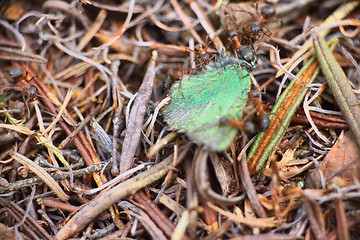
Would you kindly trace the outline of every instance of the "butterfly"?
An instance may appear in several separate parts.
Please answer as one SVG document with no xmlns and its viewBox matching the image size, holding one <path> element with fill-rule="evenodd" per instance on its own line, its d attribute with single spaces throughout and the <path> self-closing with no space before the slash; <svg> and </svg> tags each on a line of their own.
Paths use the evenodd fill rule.
<svg viewBox="0 0 360 240">
<path fill-rule="evenodd" d="M 184 75 L 181 80 L 175 83 L 171 88 L 169 94 L 171 98 L 170 102 L 163 109 L 164 120 L 169 126 L 173 130 L 184 133 L 195 143 L 203 146 L 206 150 L 213 151 L 224 151 L 229 147 L 236 135 L 238 129 L 228 124 L 224 123 L 224 119 L 242 120 L 246 104 L 251 88 L 251 80 L 248 73 L 254 65 L 255 61 L 255 56 L 251 62 L 225 55 L 223 51 L 215 60 L 204 66 L 202 71 L 192 75 Z"/>
</svg>

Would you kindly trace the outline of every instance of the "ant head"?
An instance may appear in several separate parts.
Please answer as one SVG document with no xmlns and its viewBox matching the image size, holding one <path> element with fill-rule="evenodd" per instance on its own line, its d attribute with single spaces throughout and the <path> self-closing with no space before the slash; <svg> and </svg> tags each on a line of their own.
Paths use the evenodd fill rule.
<svg viewBox="0 0 360 240">
<path fill-rule="evenodd" d="M 267 5 L 261 8 L 261 15 L 266 19 L 268 19 L 274 16 L 275 14 L 275 9 L 271 6 Z"/>
</svg>

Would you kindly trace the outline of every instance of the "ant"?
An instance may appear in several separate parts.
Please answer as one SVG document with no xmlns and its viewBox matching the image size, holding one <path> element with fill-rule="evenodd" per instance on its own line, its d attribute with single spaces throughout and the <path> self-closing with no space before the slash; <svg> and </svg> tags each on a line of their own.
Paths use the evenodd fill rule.
<svg viewBox="0 0 360 240">
<path fill-rule="evenodd" d="M 195 47 L 195 52 L 197 55 L 196 60 L 200 65 L 205 64 L 206 64 L 212 59 L 212 55 L 208 53 L 207 48 L 209 47 L 207 46 L 204 47 L 202 44 L 198 43 Z"/>
<path fill-rule="evenodd" d="M 272 6 L 266 5 L 262 7 L 260 12 L 261 12 L 260 16 L 256 19 L 254 23 L 250 25 L 249 30 L 249 34 L 252 39 L 256 39 L 256 41 L 259 37 L 260 33 L 263 33 L 263 27 L 267 28 L 265 25 L 267 22 L 275 16 L 275 10 Z"/>
<path fill-rule="evenodd" d="M 206 37 L 205 46 L 203 44 L 199 43 L 195 45 L 195 49 L 194 50 L 190 49 L 187 49 L 187 51 L 196 53 L 195 61 L 196 63 L 200 65 L 200 66 L 205 65 L 211 61 L 214 57 L 214 55 L 210 53 L 210 49 L 208 49 L 210 45 L 210 40 L 209 36 Z"/>
<path fill-rule="evenodd" d="M 27 72 L 25 77 L 23 77 L 23 71 L 19 68 L 16 67 L 9 71 L 10 76 L 14 78 L 19 81 L 22 87 L 23 87 L 22 91 L 24 96 L 26 96 L 29 100 L 33 100 L 32 101 L 36 99 L 37 89 L 37 88 L 29 83 L 32 79 L 32 78 L 29 80 L 27 80 Z"/>
<path fill-rule="evenodd" d="M 242 45 L 240 42 L 240 40 L 236 31 L 230 31 L 229 33 L 231 42 L 233 46 L 232 47 L 235 51 L 236 54 L 251 65 L 255 65 L 256 59 L 255 55 L 251 48 L 246 45 Z"/>
<path fill-rule="evenodd" d="M 22 91 L 23 99 L 27 108 L 28 116 L 29 119 L 30 117 L 30 110 L 28 104 L 29 101 L 35 101 L 37 96 L 37 88 L 34 86 L 30 84 L 30 82 L 33 78 L 33 77 L 29 80 L 27 80 L 28 72 L 26 72 L 25 78 L 23 75 L 23 71 L 19 68 L 16 67 L 16 68 L 11 69 L 9 72 L 10 76 L 14 78 L 15 80 L 19 81 L 22 87 Z"/>
<path fill-rule="evenodd" d="M 227 124 L 231 126 L 240 130 L 243 130 L 246 134 L 253 135 L 257 133 L 260 127 L 260 131 L 265 131 L 270 124 L 270 120 L 269 115 L 265 112 L 265 108 L 261 98 L 261 92 L 255 90 L 250 92 L 247 105 L 243 112 L 251 112 L 245 116 L 242 120 L 230 119 L 224 118 L 219 121 L 223 124 Z"/>
<path fill-rule="evenodd" d="M 256 117 L 258 121 L 258 125 L 260 126 L 261 131 L 265 131 L 269 126 L 270 124 L 270 120 L 269 116 L 265 111 L 265 106 L 261 98 L 261 92 L 256 90 L 249 92 L 249 98 L 251 101 L 252 106 L 255 111 Z"/>
<path fill-rule="evenodd" d="M 193 71 L 188 69 L 180 70 L 173 72 L 173 71 L 169 69 L 166 77 L 164 81 L 164 88 L 167 92 L 168 91 L 174 82 L 181 80 L 184 75 L 192 74 L 196 74 L 197 73 Z"/>
<path fill-rule="evenodd" d="M 208 51 L 209 44 L 207 40 L 205 47 L 203 44 L 199 43 L 196 45 L 194 50 L 187 48 L 188 53 L 189 52 L 195 52 L 196 56 L 195 62 L 199 65 L 202 66 L 207 64 L 212 60 L 214 56 Z M 169 71 L 168 74 L 168 80 L 170 80 L 170 82 L 173 82 L 181 79 L 183 75 L 192 75 L 197 73 L 199 69 L 194 69 L 188 70 L 190 69 L 185 69 L 185 70 L 174 72 Z M 168 89 L 170 84 L 167 83 L 165 87 Z"/>
<path fill-rule="evenodd" d="M 267 33 L 271 31 L 265 26 L 275 15 L 275 10 L 272 6 L 268 5 L 264 5 L 260 10 L 260 12 L 257 10 L 258 6 L 257 4 L 255 8 L 255 13 L 251 12 L 251 8 L 249 5 L 238 3 L 240 4 L 229 4 L 225 6 L 222 10 L 225 20 L 223 21 L 227 28 L 230 32 L 236 30 L 240 33 L 245 44 L 252 44 L 260 39 L 263 35 L 263 34 L 267 35 L 264 30 L 265 27 Z M 231 23 L 229 20 L 230 17 Z"/>
<path fill-rule="evenodd" d="M 194 50 L 187 48 L 186 47 L 186 51 L 191 52 L 195 52 L 196 56 L 195 62 L 200 65 L 205 65 L 210 62 L 210 60 L 214 57 L 208 50 L 209 45 L 207 40 L 206 46 L 205 46 L 200 43 L 196 45 Z M 198 70 L 194 69 L 190 69 L 192 70 L 186 69 L 188 70 L 184 70 L 175 72 L 168 71 L 169 80 L 172 82 L 181 79 L 183 75 L 188 74 L 196 74 Z"/>
</svg>

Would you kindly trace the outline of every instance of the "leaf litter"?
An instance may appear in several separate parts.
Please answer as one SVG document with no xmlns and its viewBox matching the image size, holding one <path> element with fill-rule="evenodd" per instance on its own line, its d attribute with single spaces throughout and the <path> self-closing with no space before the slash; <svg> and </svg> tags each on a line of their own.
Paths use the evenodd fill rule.
<svg viewBox="0 0 360 240">
<path fill-rule="evenodd" d="M 0 4 L 1 15 L 0 26 L 0 177 L 1 233 L 7 233 L 10 239 L 112 239 L 116 238 L 147 239 L 358 239 L 359 196 L 359 140 L 356 114 L 359 98 L 359 15 L 359 1 L 260 1 L 231 3 L 175 0 L 151 2 L 130 0 L 121 2 L 109 1 L 37 1 L 35 5 L 29 2 L 13 1 Z M 187 85 L 225 54 L 233 59 L 247 60 L 249 52 L 240 51 L 245 44 L 256 56 L 256 65 L 249 73 L 252 85 L 239 119 L 223 116 L 217 127 L 230 127 L 238 130 L 234 140 L 219 151 L 209 152 L 198 142 L 193 142 L 183 133 L 173 131 L 164 120 L 164 110 L 171 102 L 171 86 L 178 86 L 177 101 L 182 102 L 181 79 Z M 260 117 L 267 115 L 267 129 L 260 129 Z M 19 69 L 23 75 L 15 76 L 10 74 L 11 69 Z M 179 118 L 187 114 L 173 110 Z M 248 130 L 250 125 L 255 127 L 256 132 Z M 200 79 L 210 86 L 208 79 Z"/>
</svg>

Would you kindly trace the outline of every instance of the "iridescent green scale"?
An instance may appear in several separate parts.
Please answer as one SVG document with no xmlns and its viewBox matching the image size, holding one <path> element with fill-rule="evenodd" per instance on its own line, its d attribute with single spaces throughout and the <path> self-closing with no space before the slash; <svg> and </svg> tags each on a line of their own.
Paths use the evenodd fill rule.
<svg viewBox="0 0 360 240">
<path fill-rule="evenodd" d="M 194 75 L 184 75 L 181 80 L 173 85 L 170 91 L 171 100 L 169 104 L 165 106 L 163 112 L 165 122 L 174 130 L 186 133 L 191 140 L 199 145 L 203 145 L 205 149 L 213 151 L 222 151 L 227 149 L 232 142 L 238 130 L 225 122 L 224 119 L 233 119 L 238 120 L 242 119 L 243 113 L 248 97 L 251 86 L 251 81 L 246 67 L 239 60 L 231 58 L 227 58 L 228 61 L 217 62 L 211 66 L 207 66 L 208 70 L 202 72 Z"/>
</svg>

